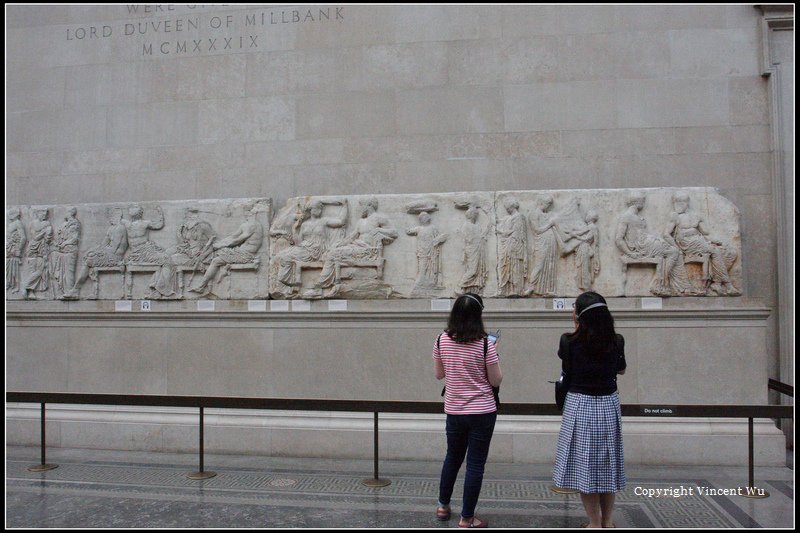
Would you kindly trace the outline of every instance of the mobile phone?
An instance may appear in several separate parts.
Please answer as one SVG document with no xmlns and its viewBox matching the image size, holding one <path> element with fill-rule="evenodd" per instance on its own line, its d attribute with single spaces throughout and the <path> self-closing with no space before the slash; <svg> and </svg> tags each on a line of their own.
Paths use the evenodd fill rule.
<svg viewBox="0 0 800 533">
<path fill-rule="evenodd" d="M 489 332 L 487 336 L 489 340 L 495 344 L 498 342 L 501 335 L 499 328 L 497 331 L 493 332 Z"/>
</svg>

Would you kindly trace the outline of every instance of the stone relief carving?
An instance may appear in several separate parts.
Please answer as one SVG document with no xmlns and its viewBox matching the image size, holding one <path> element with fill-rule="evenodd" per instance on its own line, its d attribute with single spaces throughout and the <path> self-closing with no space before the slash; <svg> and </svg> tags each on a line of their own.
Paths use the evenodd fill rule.
<svg viewBox="0 0 800 533">
<path fill-rule="evenodd" d="M 214 256 L 200 281 L 189 288 L 190 291 L 205 295 L 212 291 L 211 282 L 220 283 L 225 276 L 229 276 L 232 269 L 257 271 L 260 266 L 260 259 L 257 254 L 261 247 L 264 239 L 264 232 L 262 224 L 257 218 L 257 214 L 265 209 L 259 202 L 254 202 L 247 206 L 247 219 L 241 224 L 236 232 L 211 245 L 214 251 Z"/>
<path fill-rule="evenodd" d="M 593 289 L 594 281 L 601 269 L 599 250 L 600 233 L 597 224 L 599 216 L 595 210 L 588 210 L 585 215 L 583 221 L 585 225 L 581 228 L 573 230 L 568 234 L 572 237 L 573 245 L 566 245 L 561 254 L 575 253 L 576 285 L 582 291 L 588 291 Z"/>
<path fill-rule="evenodd" d="M 30 237 L 26 254 L 26 266 L 23 287 L 23 296 L 27 299 L 37 299 L 35 292 L 43 292 L 48 289 L 49 275 L 48 261 L 53 234 L 53 229 L 49 219 L 49 210 L 45 208 L 39 208 L 34 211 L 35 218 L 31 223 L 29 229 Z"/>
<path fill-rule="evenodd" d="M 508 215 L 497 223 L 496 230 L 498 237 L 498 273 L 500 296 L 514 297 L 523 295 L 525 288 L 525 281 L 527 277 L 527 226 L 524 215 L 519 210 L 519 201 L 513 197 L 508 197 L 503 200 L 503 207 Z"/>
<path fill-rule="evenodd" d="M 647 223 L 640 213 L 645 206 L 646 196 L 640 192 L 633 192 L 627 200 L 627 209 L 618 217 L 615 242 L 622 254 L 621 259 L 624 266 L 623 272 L 627 277 L 627 266 L 631 264 L 656 264 L 656 273 L 649 288 L 652 293 L 661 296 L 670 296 L 694 293 L 686 272 L 678 247 L 659 236 L 648 231 Z"/>
<path fill-rule="evenodd" d="M 88 299 L 173 299 L 205 297 L 226 298 L 267 298 L 266 276 L 258 277 L 258 265 L 268 262 L 268 246 L 263 246 L 263 224 L 269 224 L 271 202 L 267 199 L 242 199 L 238 200 L 202 200 L 179 202 L 153 202 L 138 204 L 86 204 L 75 206 L 51 206 L 13 207 L 8 210 L 7 243 L 7 299 L 30 297 L 67 300 Z M 183 290 L 190 284 L 199 285 L 216 260 L 211 276 L 223 280 L 230 270 L 241 270 L 233 284 L 229 275 L 227 287 L 215 287 L 211 281 L 200 295 Z M 253 236 L 238 243 L 231 242 L 237 227 L 244 232 L 249 226 L 241 221 L 249 216 L 253 217 Z M 48 220 L 41 221 L 38 212 L 49 211 L 53 217 L 62 214 L 63 221 L 54 232 Z M 25 247 L 25 225 L 29 232 L 41 229 L 34 245 Z M 17 293 L 14 289 L 21 279 L 23 286 L 31 285 L 30 290 Z M 81 290 L 88 279 L 95 281 L 93 290 Z M 230 234 L 229 242 L 217 238 L 217 233 Z M 149 276 L 149 283 L 144 283 L 143 273 Z M 245 257 L 247 250 L 255 251 Z"/>
<path fill-rule="evenodd" d="M 573 296 L 591 288 L 609 296 L 733 296 L 741 294 L 741 240 L 736 207 L 711 188 L 662 189 L 513 191 L 403 195 L 307 197 L 289 199 L 270 225 L 271 202 L 266 199 L 210 200 L 67 206 L 7 206 L 6 249 L 6 299 L 181 299 L 204 298 L 237 299 L 290 298 L 424 298 L 473 292 L 489 297 L 534 297 Z M 84 289 L 87 279 L 93 280 L 93 290 Z"/>
<path fill-rule="evenodd" d="M 599 240 L 599 229 L 596 223 L 600 217 L 595 210 L 584 212 L 579 198 L 574 196 L 568 200 L 567 205 L 557 212 L 553 212 L 553 196 L 546 194 L 536 199 L 534 208 L 529 215 L 532 240 L 530 284 L 525 292 L 526 295 L 549 296 L 557 296 L 558 268 L 559 259 L 574 254 L 575 274 L 575 284 L 582 291 L 591 289 L 595 278 L 601 268 L 598 250 Z"/>
<path fill-rule="evenodd" d="M 205 271 L 211 262 L 213 254 L 213 244 L 217 236 L 211 224 L 199 217 L 200 208 L 192 206 L 184 209 L 184 219 L 177 231 L 177 243 L 175 247 L 167 250 L 170 263 L 174 266 L 174 275 L 176 279 L 172 284 L 177 285 L 176 293 L 179 297 L 183 297 L 185 288 L 184 277 L 189 274 L 188 284 L 191 285 L 198 271 Z"/>
<path fill-rule="evenodd" d="M 717 238 L 710 237 L 710 232 L 703 217 L 698 213 L 690 211 L 690 198 L 687 192 L 680 191 L 673 194 L 672 202 L 674 209 L 670 216 L 665 235 L 681 251 L 684 263 L 700 263 L 702 267 L 700 291 L 705 294 L 732 295 L 740 294 L 732 283 L 729 272 L 737 258 L 735 250 L 729 245 Z"/>
<path fill-rule="evenodd" d="M 406 205 L 406 211 L 410 214 L 418 214 L 419 225 L 406 230 L 406 234 L 410 236 L 416 236 L 416 279 L 412 292 L 412 296 L 424 296 L 445 288 L 440 279 L 442 274 L 441 265 L 441 248 L 449 236 L 441 231 L 432 223 L 431 213 L 437 211 L 438 207 L 435 203 L 419 202 Z"/>
<path fill-rule="evenodd" d="M 24 226 L 21 221 L 21 211 L 17 206 L 7 210 L 7 214 L 8 224 L 6 230 L 6 290 L 17 294 L 20 290 L 20 271 L 23 251 L 27 242 L 27 238 Z"/>
<path fill-rule="evenodd" d="M 99 273 L 115 271 L 121 274 L 122 298 L 125 294 L 124 279 L 124 255 L 128 248 L 127 230 L 122 223 L 122 210 L 118 208 L 107 208 L 106 213 L 109 226 L 106 232 L 103 242 L 88 250 L 83 257 L 83 263 L 73 286 L 62 295 L 62 299 L 78 299 L 81 286 L 90 276 L 95 282 L 94 300 L 99 297 Z"/>
<path fill-rule="evenodd" d="M 175 270 L 165 249 L 149 239 L 149 230 L 161 230 L 164 226 L 164 213 L 160 206 L 155 206 L 156 216 L 154 220 L 144 219 L 144 209 L 137 205 L 129 208 L 129 218 L 121 221 L 127 232 L 128 247 L 128 254 L 126 258 L 127 294 L 130 299 L 132 292 L 135 272 L 153 272 L 149 287 L 151 291 L 148 298 L 157 298 L 175 296 Z"/>
<path fill-rule="evenodd" d="M 351 279 L 351 275 L 346 273 L 346 269 L 375 269 L 374 280 L 383 280 L 384 262 L 383 250 L 385 245 L 392 243 L 398 236 L 397 230 L 391 227 L 388 218 L 378 213 L 379 203 L 377 198 L 371 197 L 361 203 L 361 217 L 352 233 L 340 243 L 328 249 L 322 257 L 323 267 L 319 277 L 313 288 L 303 294 L 305 298 L 331 297 L 338 295 L 343 290 L 342 283 L 344 279 Z M 359 284 L 374 289 L 390 289 L 382 283 Z"/>
<path fill-rule="evenodd" d="M 598 213 L 594 210 L 584 211 L 579 197 L 573 197 L 569 201 L 567 206 L 554 216 L 554 230 L 561 258 L 574 253 L 575 275 L 576 286 L 582 291 L 593 289 L 594 279 L 600 270 L 599 246 L 599 229 L 596 223 L 599 219 Z"/>
<path fill-rule="evenodd" d="M 471 200 L 466 202 L 456 203 L 456 207 L 460 209 L 466 209 L 465 214 L 466 219 L 459 228 L 458 232 L 463 239 L 464 246 L 463 257 L 464 272 L 459 283 L 460 290 L 456 294 L 471 293 L 482 295 L 488 278 L 487 257 L 487 242 L 491 224 L 479 222 L 482 208 L 478 201 Z"/>
<path fill-rule="evenodd" d="M 74 286 L 81 230 L 81 224 L 76 217 L 78 210 L 74 207 L 70 207 L 67 211 L 64 224 L 59 227 L 54 237 L 52 249 L 50 253 L 50 271 L 52 279 L 52 295 L 54 299 L 60 298 Z"/>
<path fill-rule="evenodd" d="M 289 297 L 299 293 L 302 285 L 302 269 L 323 268 L 323 256 L 328 249 L 337 246 L 344 236 L 343 229 L 347 226 L 349 210 L 347 200 L 317 200 L 297 206 L 293 211 L 295 216 L 278 216 L 270 231 L 270 236 L 284 239 L 289 246 L 274 252 L 271 262 L 271 270 L 272 276 L 271 293 L 279 297 Z M 336 216 L 323 216 L 326 206 L 341 206 Z"/>
<path fill-rule="evenodd" d="M 528 218 L 533 236 L 533 247 L 529 280 L 529 286 L 525 291 L 525 295 L 552 296 L 556 295 L 557 262 L 559 251 L 559 241 L 556 231 L 556 217 L 551 211 L 553 204 L 553 198 L 549 195 L 544 195 L 536 199 L 536 206 L 530 213 Z"/>
</svg>

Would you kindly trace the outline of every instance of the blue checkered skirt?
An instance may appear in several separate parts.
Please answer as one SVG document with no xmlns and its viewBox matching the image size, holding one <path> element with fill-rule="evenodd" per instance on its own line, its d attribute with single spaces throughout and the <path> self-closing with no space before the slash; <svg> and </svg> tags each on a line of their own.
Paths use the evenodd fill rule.
<svg viewBox="0 0 800 533">
<path fill-rule="evenodd" d="M 593 396 L 569 392 L 566 398 L 557 449 L 557 455 L 553 473 L 553 481 L 557 487 L 576 489 L 583 493 L 611 493 L 624 489 L 626 482 L 624 463 L 620 405 L 618 392 L 604 396 Z"/>
</svg>

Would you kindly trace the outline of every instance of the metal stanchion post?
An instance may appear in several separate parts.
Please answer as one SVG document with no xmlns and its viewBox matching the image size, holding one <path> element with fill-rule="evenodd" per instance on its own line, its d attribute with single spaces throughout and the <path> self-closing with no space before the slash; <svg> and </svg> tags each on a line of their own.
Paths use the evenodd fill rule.
<svg viewBox="0 0 800 533">
<path fill-rule="evenodd" d="M 744 494 L 740 495 L 745 497 L 757 499 L 766 498 L 770 496 L 766 490 L 762 489 L 756 489 L 754 482 L 754 420 L 751 416 L 748 420 L 748 485 Z"/>
<path fill-rule="evenodd" d="M 41 414 L 40 416 L 41 428 L 40 432 L 41 436 L 41 464 L 28 467 L 28 471 L 35 472 L 42 472 L 58 468 L 58 464 L 46 464 L 46 442 L 45 419 L 45 405 L 44 401 L 41 405 Z"/>
<path fill-rule="evenodd" d="M 216 472 L 211 471 L 205 472 L 204 469 L 204 408 L 200 407 L 199 438 L 199 471 L 194 473 L 188 474 L 187 478 L 194 480 L 203 480 L 217 476 Z"/>
<path fill-rule="evenodd" d="M 389 480 L 379 478 L 379 442 L 378 431 L 379 433 L 378 424 L 378 412 L 374 412 L 374 434 L 373 438 L 374 442 L 374 477 L 362 480 L 362 484 L 371 487 L 381 487 L 388 486 L 392 482 Z"/>
</svg>

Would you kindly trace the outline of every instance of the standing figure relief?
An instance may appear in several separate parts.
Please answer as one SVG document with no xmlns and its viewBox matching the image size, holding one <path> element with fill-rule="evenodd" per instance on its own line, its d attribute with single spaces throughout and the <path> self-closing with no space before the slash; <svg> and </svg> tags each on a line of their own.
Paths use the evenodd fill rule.
<svg viewBox="0 0 800 533">
<path fill-rule="evenodd" d="M 26 263 L 25 276 L 23 286 L 23 296 L 27 299 L 36 299 L 35 292 L 43 292 L 48 289 L 49 275 L 49 263 L 50 247 L 53 236 L 53 229 L 48 217 L 50 211 L 46 208 L 39 208 L 33 211 L 35 218 L 31 224 L 29 230 L 30 237 L 25 257 Z"/>
<path fill-rule="evenodd" d="M 69 207 L 64 224 L 60 226 L 55 235 L 50 256 L 50 272 L 53 280 L 52 287 L 53 299 L 63 298 L 64 294 L 74 286 L 81 232 L 81 224 L 76 217 L 78 210 L 74 207 Z"/>
<path fill-rule="evenodd" d="M 480 215 L 480 207 L 474 203 L 466 204 L 465 220 L 458 230 L 464 241 L 463 263 L 464 271 L 459 283 L 460 292 L 457 294 L 470 293 L 482 295 L 488 278 L 487 255 L 487 240 L 491 226 L 488 222 L 482 226 L 479 221 Z"/>
<path fill-rule="evenodd" d="M 447 239 L 448 235 L 440 232 L 438 228 L 432 224 L 431 213 L 438 210 L 436 204 L 427 205 L 417 204 L 411 204 L 406 207 L 406 211 L 410 214 L 418 214 L 419 225 L 408 229 L 405 233 L 410 236 L 416 236 L 416 280 L 411 294 L 423 296 L 433 290 L 444 289 L 442 282 L 441 247 Z"/>
<path fill-rule="evenodd" d="M 582 291 L 588 291 L 593 289 L 594 281 L 600 272 L 601 267 L 599 250 L 600 234 L 597 224 L 599 217 L 598 213 L 593 210 L 588 210 L 584 218 L 585 228 L 583 231 L 579 230 L 575 230 L 569 234 L 574 238 L 575 246 L 576 285 Z"/>
<path fill-rule="evenodd" d="M 498 260 L 497 264 L 500 296 L 515 297 L 522 296 L 525 289 L 525 281 L 527 274 L 527 230 L 525 217 L 519 210 L 519 201 L 512 197 L 508 197 L 503 200 L 503 204 L 508 216 L 499 221 L 496 228 L 498 239 Z"/>
<path fill-rule="evenodd" d="M 62 295 L 62 299 L 79 299 L 80 288 L 90 276 L 97 277 L 96 268 L 124 268 L 124 255 L 128 248 L 128 236 L 126 228 L 122 223 L 123 214 L 121 208 L 106 208 L 106 215 L 109 225 L 103 241 L 94 247 L 87 250 L 83 257 L 82 263 L 73 286 Z"/>
<path fill-rule="evenodd" d="M 549 195 L 544 195 L 536 199 L 536 206 L 529 216 L 529 221 L 533 236 L 532 268 L 529 277 L 529 285 L 525 291 L 525 295 L 552 296 L 556 295 L 557 267 L 557 260 L 559 256 L 559 239 L 556 229 L 556 216 L 550 211 L 553 205 L 553 198 Z"/>
<path fill-rule="evenodd" d="M 8 224 L 6 228 L 6 290 L 15 293 L 20 292 L 20 274 L 23 251 L 27 241 L 26 231 L 21 221 L 21 210 L 17 207 L 13 207 L 7 211 Z"/>
</svg>

